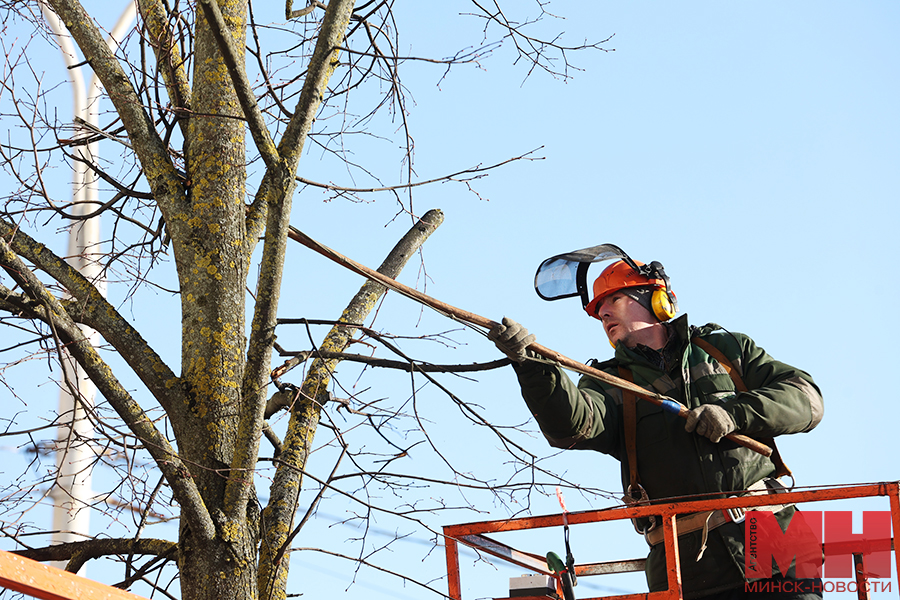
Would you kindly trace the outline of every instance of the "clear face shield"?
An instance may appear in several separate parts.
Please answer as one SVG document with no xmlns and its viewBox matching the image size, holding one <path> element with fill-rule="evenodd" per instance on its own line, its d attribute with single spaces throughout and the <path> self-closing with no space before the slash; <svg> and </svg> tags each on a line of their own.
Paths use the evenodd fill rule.
<svg viewBox="0 0 900 600">
<path fill-rule="evenodd" d="M 554 256 L 543 261 L 536 272 L 534 285 L 537 293 L 542 299 L 550 301 L 577 296 L 581 296 L 583 307 L 590 302 L 587 274 L 589 266 L 593 263 L 619 259 L 623 260 L 637 271 L 641 270 L 622 249 L 612 244 L 604 244 Z"/>
<path fill-rule="evenodd" d="M 550 301 L 577 296 L 581 298 L 583 307 L 587 306 L 591 299 L 587 276 L 588 268 L 594 263 L 615 260 L 622 260 L 638 273 L 650 279 L 658 279 L 665 282 L 666 291 L 673 305 L 677 302 L 671 291 L 668 278 L 662 265 L 655 260 L 648 265 L 639 265 L 620 248 L 613 244 L 604 244 L 554 256 L 544 260 L 538 268 L 535 277 L 534 286 L 537 293 L 542 299 Z"/>
</svg>

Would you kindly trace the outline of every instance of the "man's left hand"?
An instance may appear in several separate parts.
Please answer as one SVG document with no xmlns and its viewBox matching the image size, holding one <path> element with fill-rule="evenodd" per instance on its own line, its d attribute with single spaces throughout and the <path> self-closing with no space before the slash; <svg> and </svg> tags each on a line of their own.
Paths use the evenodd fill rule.
<svg viewBox="0 0 900 600">
<path fill-rule="evenodd" d="M 493 341 L 499 350 L 505 354 L 512 360 L 520 364 L 524 363 L 528 358 L 528 354 L 527 347 L 535 342 L 536 336 L 529 333 L 527 329 L 520 324 L 512 320 L 507 317 L 503 317 L 502 322 L 498 324 L 488 332 L 487 337 Z"/>
<path fill-rule="evenodd" d="M 722 438 L 736 429 L 735 421 L 727 411 L 719 406 L 712 404 L 706 404 L 691 410 L 687 416 L 685 428 L 688 432 L 696 431 L 697 434 L 707 437 L 714 443 L 718 443 Z"/>
</svg>

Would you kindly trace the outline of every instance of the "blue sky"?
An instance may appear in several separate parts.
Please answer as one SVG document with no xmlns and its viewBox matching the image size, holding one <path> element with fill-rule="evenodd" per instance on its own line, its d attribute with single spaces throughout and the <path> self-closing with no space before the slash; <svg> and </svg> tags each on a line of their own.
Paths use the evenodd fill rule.
<svg viewBox="0 0 900 600">
<path fill-rule="evenodd" d="M 896 429 L 900 414 L 892 385 L 898 328 L 893 301 L 900 292 L 896 275 L 900 134 L 897 105 L 900 64 L 900 6 L 895 2 L 593 2 L 573 0 L 552 2 L 546 9 L 566 19 L 544 18 L 543 30 L 563 30 L 569 43 L 613 37 L 602 51 L 572 54 L 573 78 L 563 82 L 538 71 L 529 78 L 506 44 L 477 64 L 453 68 L 445 78 L 439 66 L 411 63 L 402 75 L 413 100 L 408 119 L 416 142 L 415 169 L 421 180 L 533 151 L 541 160 L 515 162 L 472 184 L 477 195 L 460 183 L 418 187 L 412 205 L 417 214 L 440 207 L 447 219 L 424 247 L 427 294 L 498 321 L 505 314 L 525 324 L 543 344 L 581 361 L 612 355 L 599 323 L 585 316 L 576 298 L 548 304 L 536 296 L 531 285 L 537 264 L 553 254 L 613 242 L 638 260 L 664 263 L 682 309 L 696 325 L 711 322 L 748 334 L 775 357 L 810 372 L 821 388 L 827 405 L 824 421 L 814 432 L 778 440 L 800 486 L 897 480 Z M 387 194 L 370 203 L 328 202 L 314 189 L 300 189 L 295 199 L 294 226 L 351 257 L 374 267 L 410 224 Z M 282 317 L 334 318 L 362 281 L 358 277 L 298 247 L 291 249 Z M 448 56 L 481 40 L 478 20 L 457 14 L 469 11 L 465 1 L 397 7 L 402 50 L 417 56 Z M 528 420 L 511 368 L 481 376 L 477 385 L 453 382 L 453 391 L 508 424 Z M 459 326 L 390 294 L 374 326 L 410 337 Z M 644 544 L 627 526 L 608 533 L 572 534 L 579 561 L 638 557 Z M 570 452 L 551 463 L 587 485 L 616 490 L 619 465 L 604 455 Z M 297 554 L 292 576 L 316 587 L 306 593 L 340 593 L 349 586 L 347 566 Z M 423 357 L 438 363 L 486 361 L 499 355 L 482 337 L 458 331 L 455 346 L 413 346 Z M 458 460 L 478 464 L 496 441 L 452 427 L 451 407 L 435 398 L 429 413 L 442 437 L 466 436 Z M 426 534 L 396 544 L 392 560 L 439 577 L 443 571 L 442 549 L 429 553 Z M 400 594 L 391 582 L 363 568 L 346 597 L 426 597 L 409 586 Z M 309 146 L 299 174 L 313 180 L 363 184 Z M 470 576 L 465 598 L 503 595 L 508 573 L 488 570 Z M 378 165 L 384 183 L 398 183 L 403 170 L 360 143 L 353 158 Z M 146 336 L 178 361 L 171 328 L 153 326 Z M 408 385 L 394 374 L 374 394 L 408 394 Z M 149 295 L 134 304 L 135 320 L 149 324 L 145 311 L 161 299 Z M 558 511 L 555 497 L 534 500 L 536 515 Z M 422 284 L 418 264 L 411 264 L 399 280 L 410 285 Z M 887 510 L 887 502 L 843 504 L 842 510 Z M 607 584 L 609 589 L 642 590 L 640 577 Z M 323 517 L 317 530 L 328 536 L 347 534 Z M 554 452 L 536 435 L 528 450 L 548 457 Z M 570 511 L 598 507 L 577 496 L 567 499 Z M 505 516 L 502 507 L 483 505 L 484 515 L 467 520 Z M 533 551 L 561 550 L 562 533 L 554 532 L 551 547 L 528 548 Z M 325 280 L 329 289 L 309 294 L 310 283 Z M 331 505 L 322 512 L 339 516 L 348 509 Z"/>
<path fill-rule="evenodd" d="M 894 343 L 898 330 L 891 306 L 898 286 L 887 265 L 897 256 L 898 136 L 898 6 L 894 3 L 671 3 L 553 2 L 547 9 L 567 18 L 560 22 L 570 42 L 616 35 L 606 46 L 616 52 L 575 54 L 570 60 L 584 70 L 565 83 L 538 73 L 525 80 L 505 47 L 475 69 L 454 69 L 439 85 L 411 86 L 416 103 L 409 118 L 417 134 L 416 165 L 422 178 L 481 162 L 488 164 L 539 147 L 544 160 L 511 165 L 476 184 L 481 200 L 452 184 L 418 190 L 415 208 L 443 208 L 447 221 L 425 245 L 428 292 L 447 302 L 494 319 L 507 315 L 525 324 L 543 344 L 580 360 L 612 354 L 598 323 L 585 316 L 576 299 L 546 304 L 531 289 L 535 268 L 547 256 L 601 243 L 614 242 L 639 260 L 664 262 L 682 307 L 696 325 L 711 322 L 751 335 L 776 358 L 803 368 L 815 377 L 826 399 L 826 418 L 814 432 L 778 441 L 801 486 L 898 479 L 894 426 L 900 414 L 884 376 L 894 372 Z M 573 452 L 565 459 L 583 481 L 613 490 L 618 482 L 617 463 L 607 457 Z M 512 372 L 482 377 L 478 396 L 526 420 Z M 307 226 L 294 224 L 353 257 L 366 256 L 381 237 L 367 238 L 368 218 L 358 222 L 359 241 L 329 238 L 327 222 L 311 218 Z M 640 556 L 642 543 L 626 527 L 600 549 L 589 543 L 581 555 Z M 504 579 L 478 574 L 473 597 L 500 593 Z M 455 30 L 428 28 L 428 44 L 452 49 Z M 481 361 L 494 356 L 487 341 L 472 340 L 465 350 Z M 885 503 L 824 508 L 885 510 Z M 555 499 L 549 497 L 536 513 L 557 511 Z M 533 451 L 551 453 L 535 438 Z M 374 205 L 359 208 L 372 215 L 380 209 Z"/>
</svg>

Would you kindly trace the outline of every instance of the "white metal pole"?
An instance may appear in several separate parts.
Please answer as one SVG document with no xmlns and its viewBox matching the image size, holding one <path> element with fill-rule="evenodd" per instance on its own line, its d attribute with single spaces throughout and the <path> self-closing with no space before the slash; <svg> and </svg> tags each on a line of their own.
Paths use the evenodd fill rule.
<svg viewBox="0 0 900 600">
<path fill-rule="evenodd" d="M 59 401 L 59 423 L 56 456 L 58 479 L 50 494 L 54 503 L 52 544 L 85 540 L 90 534 L 91 469 L 93 464 L 92 449 L 93 428 L 88 416 L 94 405 L 95 387 L 78 365 L 64 352 L 61 390 Z M 87 89 L 75 47 L 59 17 L 42 1 L 42 13 L 55 35 L 68 70 L 73 96 L 73 114 L 94 127 L 99 125 L 99 98 L 103 88 L 94 74 Z M 70 231 L 67 256 L 68 262 L 88 278 L 105 295 L 106 285 L 102 275 L 100 242 L 100 220 L 99 216 L 75 222 Z M 89 215 L 99 207 L 98 180 L 84 161 L 74 161 L 72 185 L 73 204 L 69 211 L 79 216 Z M 114 52 L 134 21 L 137 9 L 133 0 L 127 6 L 107 40 L 109 46 Z M 75 147 L 82 158 L 97 164 L 99 153 L 98 143 Z M 98 333 L 83 327 L 84 334 L 95 344 L 99 341 Z"/>
</svg>

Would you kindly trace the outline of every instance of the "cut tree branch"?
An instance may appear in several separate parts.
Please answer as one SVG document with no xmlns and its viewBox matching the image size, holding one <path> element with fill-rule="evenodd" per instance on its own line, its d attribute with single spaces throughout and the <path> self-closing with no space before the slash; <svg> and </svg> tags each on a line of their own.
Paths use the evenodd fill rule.
<svg viewBox="0 0 900 600">
<path fill-rule="evenodd" d="M 322 405 L 315 399 L 326 390 L 332 374 L 338 363 L 337 359 L 315 359 L 301 387 L 300 399 L 292 409 L 287 431 L 279 456 L 278 465 L 270 490 L 270 500 L 263 513 L 263 521 L 266 525 L 262 533 L 259 565 L 260 597 L 282 597 L 287 583 L 287 566 L 272 564 L 275 554 L 284 544 L 295 514 L 302 477 L 316 431 Z M 438 210 L 431 210 L 422 217 L 393 249 L 379 268 L 379 272 L 391 278 L 397 277 L 410 257 L 443 221 L 443 213 Z M 367 280 L 342 313 L 340 321 L 346 323 L 362 323 L 386 289 L 383 285 Z M 329 331 L 320 347 L 322 351 L 341 352 L 346 348 L 355 332 L 354 327 L 336 326 Z M 290 560 L 287 554 L 281 563 Z"/>
</svg>

